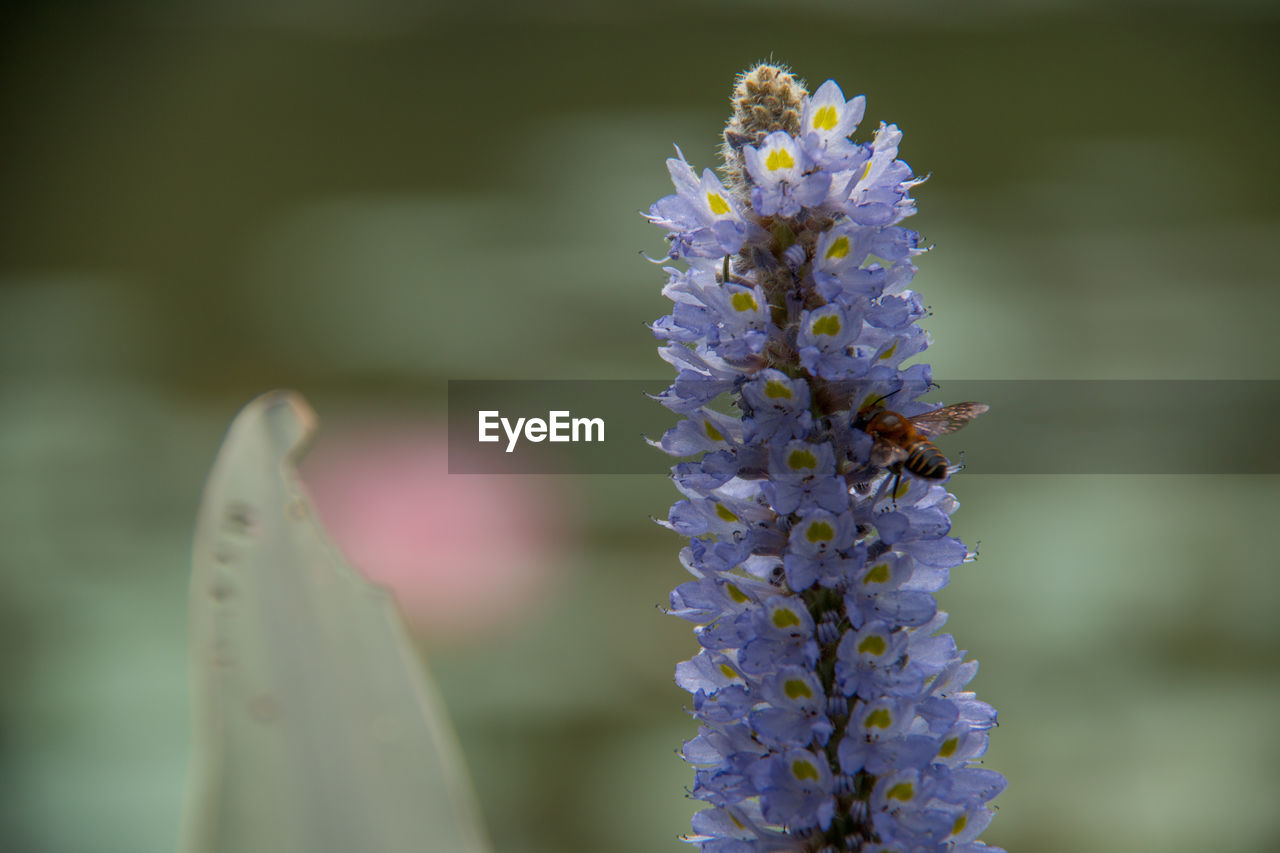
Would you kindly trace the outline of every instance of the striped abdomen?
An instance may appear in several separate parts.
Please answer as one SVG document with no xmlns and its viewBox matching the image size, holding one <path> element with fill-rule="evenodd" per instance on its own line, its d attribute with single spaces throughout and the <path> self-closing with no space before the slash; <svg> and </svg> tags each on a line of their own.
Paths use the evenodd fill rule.
<svg viewBox="0 0 1280 853">
<path fill-rule="evenodd" d="M 921 439 L 909 449 L 904 465 L 907 471 L 919 477 L 927 479 L 942 479 L 946 476 L 949 463 L 945 456 L 929 440 Z"/>
</svg>

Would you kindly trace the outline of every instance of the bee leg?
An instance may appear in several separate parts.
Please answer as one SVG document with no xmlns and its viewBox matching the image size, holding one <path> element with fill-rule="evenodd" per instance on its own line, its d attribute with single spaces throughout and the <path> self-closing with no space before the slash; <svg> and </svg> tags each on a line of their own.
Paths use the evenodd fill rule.
<svg viewBox="0 0 1280 853">
<path fill-rule="evenodd" d="M 891 497 L 894 510 L 896 510 L 896 501 L 898 489 L 900 484 L 902 469 L 902 465 L 899 463 L 893 467 L 894 475 L 893 485 L 891 491 Z"/>
<path fill-rule="evenodd" d="M 950 475 L 963 470 L 965 466 L 964 459 L 964 453 L 962 450 L 959 455 L 959 463 L 948 467 L 947 470 L 947 474 Z"/>
<path fill-rule="evenodd" d="M 862 479 L 858 472 L 850 471 L 843 474 L 842 477 L 850 494 L 855 494 L 859 496 L 865 496 L 870 492 L 874 479 L 870 480 Z"/>
</svg>

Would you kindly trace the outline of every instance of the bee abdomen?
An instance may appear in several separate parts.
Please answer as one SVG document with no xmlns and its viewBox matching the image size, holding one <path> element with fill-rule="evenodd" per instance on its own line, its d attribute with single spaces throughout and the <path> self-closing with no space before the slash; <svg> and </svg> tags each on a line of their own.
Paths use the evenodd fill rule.
<svg viewBox="0 0 1280 853">
<path fill-rule="evenodd" d="M 912 448 L 905 463 L 906 470 L 919 477 L 927 479 L 943 479 L 946 475 L 949 463 L 945 456 L 934 445 L 927 441 L 921 441 Z"/>
</svg>

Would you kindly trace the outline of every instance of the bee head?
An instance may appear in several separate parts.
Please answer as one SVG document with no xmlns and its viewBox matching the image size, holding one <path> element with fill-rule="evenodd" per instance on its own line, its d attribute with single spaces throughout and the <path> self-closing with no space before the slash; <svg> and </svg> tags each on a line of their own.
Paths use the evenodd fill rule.
<svg viewBox="0 0 1280 853">
<path fill-rule="evenodd" d="M 855 429 L 864 430 L 875 416 L 884 410 L 883 402 L 895 392 L 867 399 L 863 404 L 852 416 L 851 423 Z"/>
</svg>

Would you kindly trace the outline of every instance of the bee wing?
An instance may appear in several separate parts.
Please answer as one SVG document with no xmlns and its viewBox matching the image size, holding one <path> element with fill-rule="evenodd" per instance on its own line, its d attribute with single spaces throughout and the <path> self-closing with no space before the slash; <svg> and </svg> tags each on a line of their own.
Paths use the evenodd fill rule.
<svg viewBox="0 0 1280 853">
<path fill-rule="evenodd" d="M 988 405 L 976 402 L 965 402 L 945 407 L 908 418 L 917 430 L 927 437 L 939 436 L 957 431 L 969 422 L 989 409 Z"/>
</svg>

